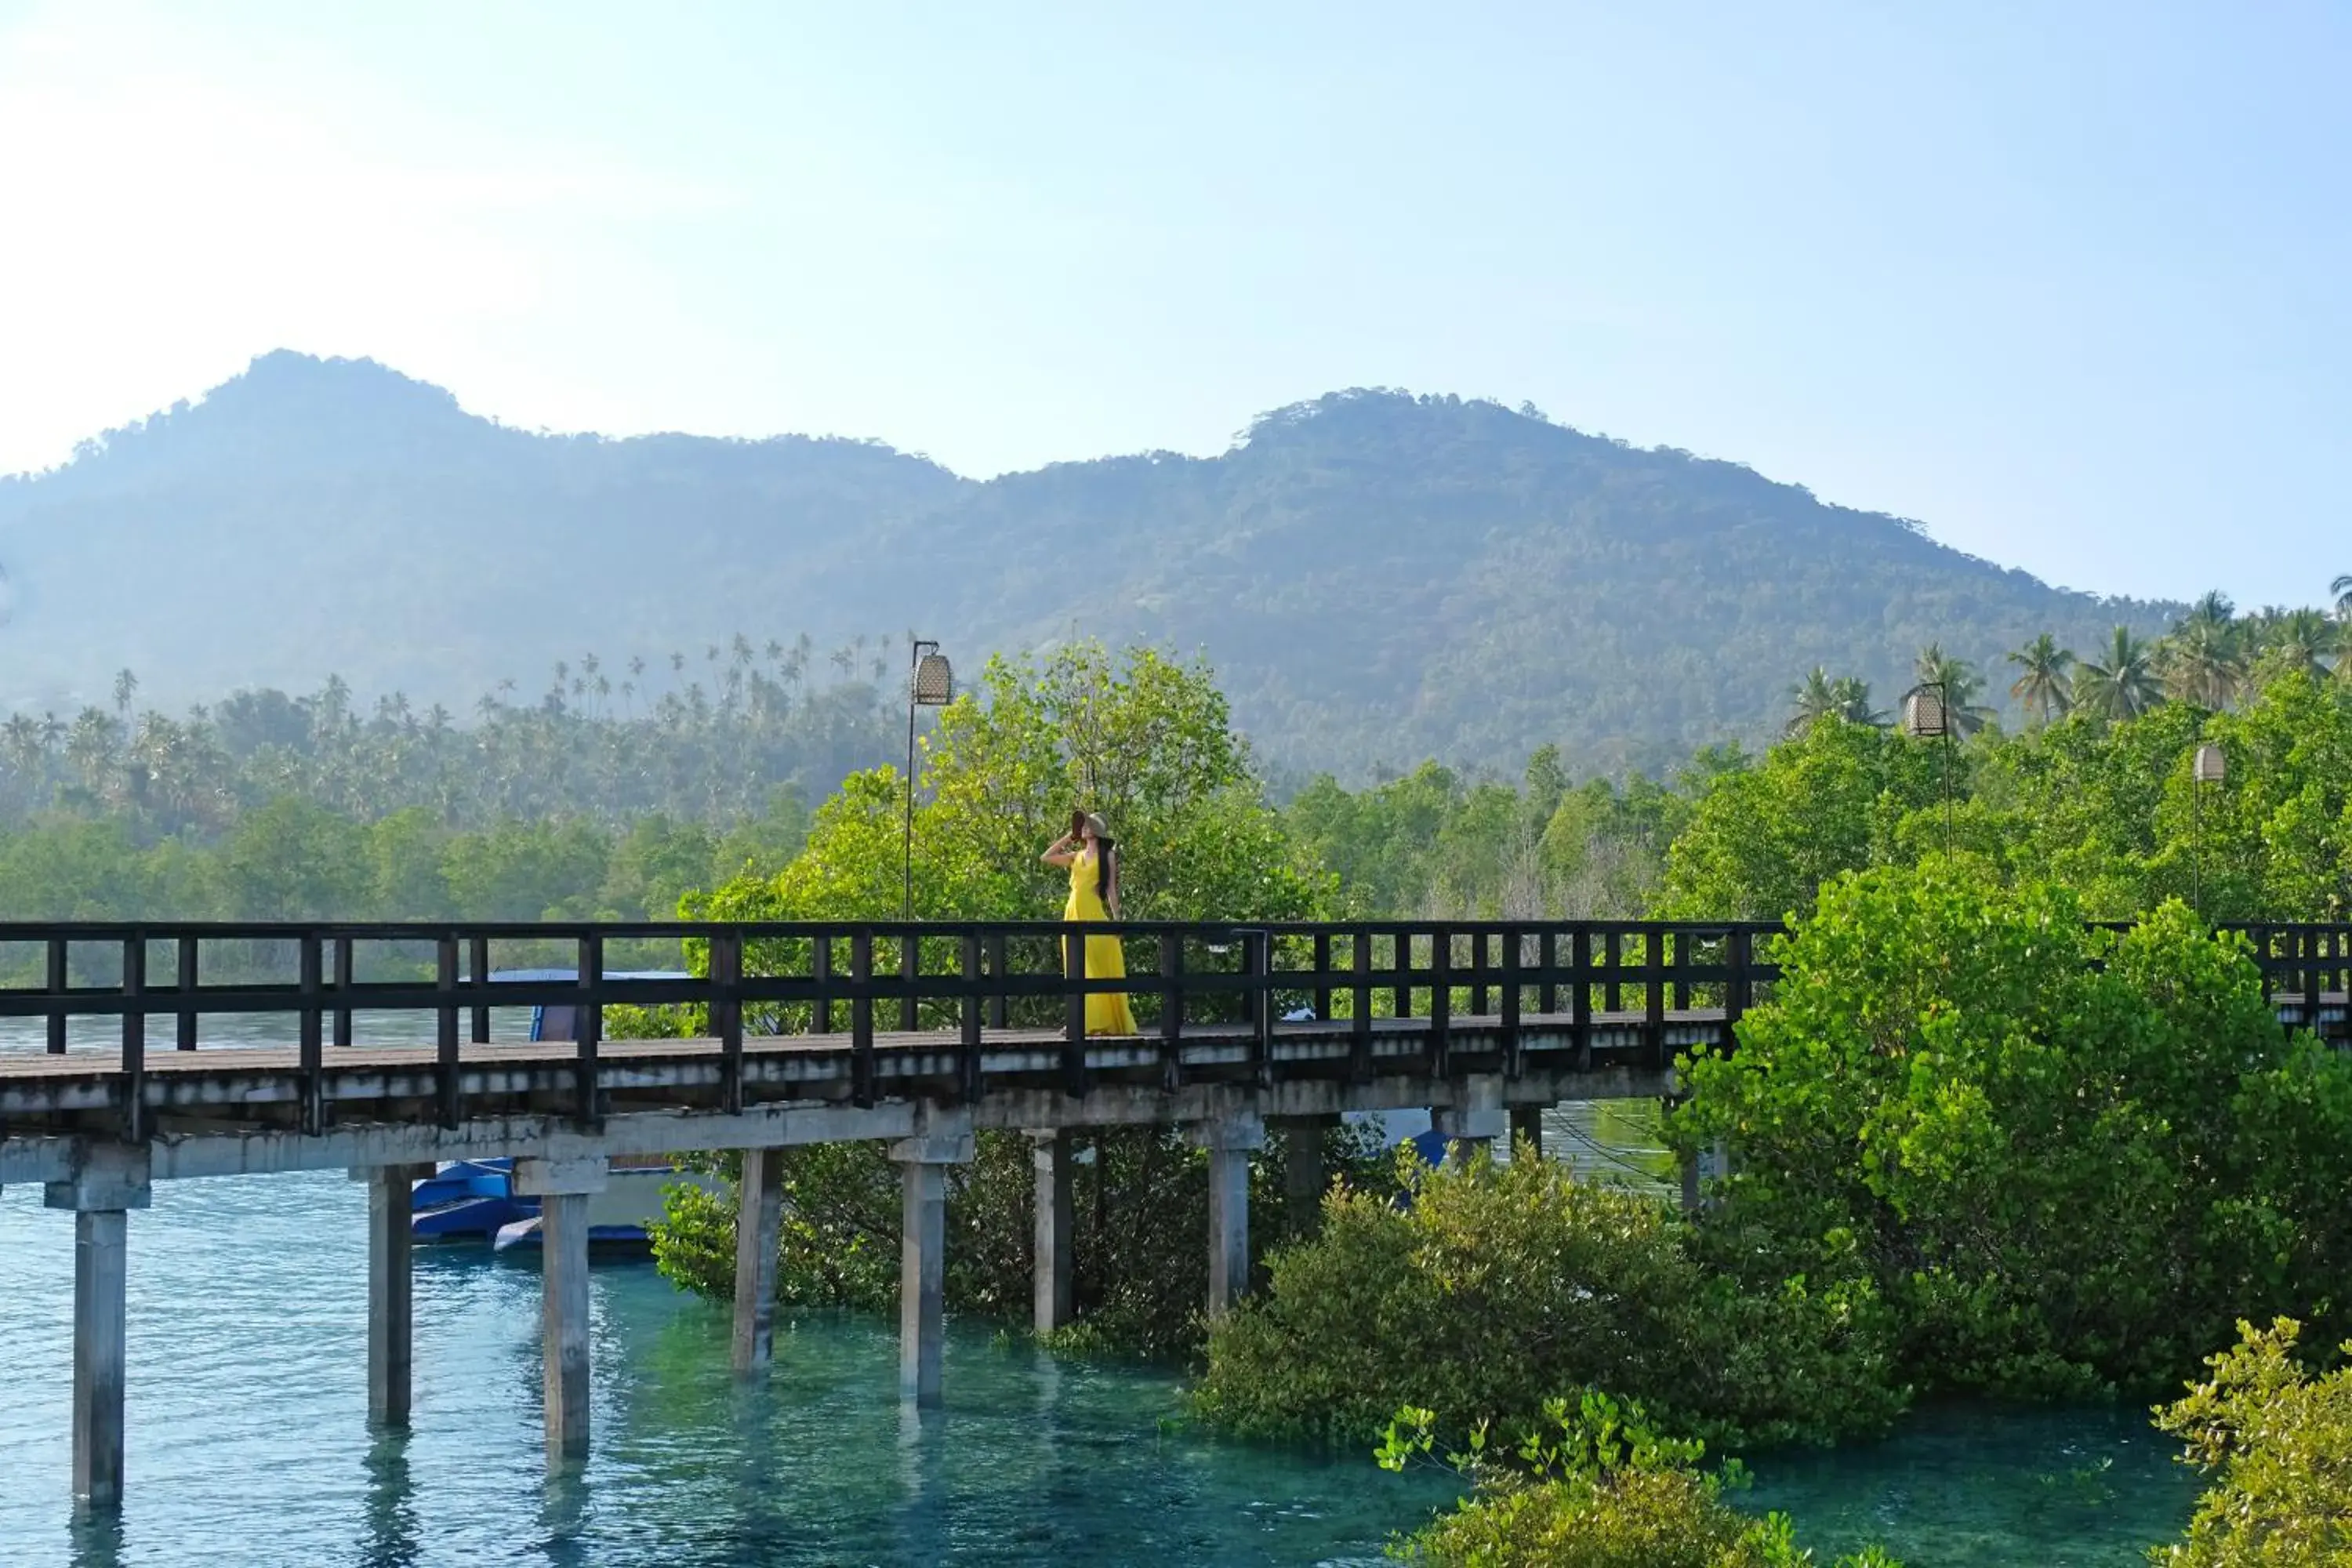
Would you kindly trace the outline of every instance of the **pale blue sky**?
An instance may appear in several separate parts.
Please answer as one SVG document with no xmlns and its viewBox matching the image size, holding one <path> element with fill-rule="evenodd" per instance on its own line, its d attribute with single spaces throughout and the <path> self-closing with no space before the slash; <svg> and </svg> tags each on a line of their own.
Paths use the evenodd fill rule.
<svg viewBox="0 0 2352 1568">
<path fill-rule="evenodd" d="M 1916 516 L 1957 546 L 2084 589 L 2307 603 L 2352 562 L 2345 427 L 2352 410 L 2352 12 L 2340 4 L 1748 5 L 614 5 L 236 4 L 0 4 L 0 470 L 50 464 L 83 435 L 200 391 L 273 346 L 377 357 L 527 427 L 874 435 L 976 475 L 1150 447 L 1214 452 L 1260 410 L 1352 384 L 1532 400 L 1565 424 L 1739 460 L 1837 500 Z"/>
</svg>

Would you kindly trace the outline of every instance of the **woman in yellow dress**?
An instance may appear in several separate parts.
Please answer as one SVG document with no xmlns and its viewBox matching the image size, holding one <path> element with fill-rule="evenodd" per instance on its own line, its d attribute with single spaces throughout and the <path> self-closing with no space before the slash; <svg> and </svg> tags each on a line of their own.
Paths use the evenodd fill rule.
<svg viewBox="0 0 2352 1568">
<path fill-rule="evenodd" d="M 1047 864 L 1069 868 L 1069 893 L 1063 918 L 1066 921 L 1087 922 L 1116 921 L 1119 917 L 1118 863 L 1116 844 L 1101 816 L 1075 810 L 1070 831 L 1048 848 L 1042 858 Z M 1131 1036 L 1139 1033 L 1126 993 L 1090 993 L 1085 999 L 1086 1026 L 1088 1035 Z M 1126 974 L 1119 939 L 1107 934 L 1089 934 L 1085 940 L 1085 973 L 1087 979 L 1123 979 Z"/>
</svg>

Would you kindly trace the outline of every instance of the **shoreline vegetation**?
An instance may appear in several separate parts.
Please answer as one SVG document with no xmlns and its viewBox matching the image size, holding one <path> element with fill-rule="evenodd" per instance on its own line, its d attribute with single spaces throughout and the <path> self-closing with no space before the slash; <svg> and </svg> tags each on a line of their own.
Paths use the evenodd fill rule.
<svg viewBox="0 0 2352 1568">
<path fill-rule="evenodd" d="M 2352 663 L 2343 618 L 2294 611 L 2242 618 L 2211 595 L 2158 645 L 2019 648 L 2011 696 L 2031 717 L 2011 734 L 1980 701 L 1986 678 L 1929 647 L 1919 663 L 1957 721 L 1949 741 L 1906 735 L 1857 684 L 1816 671 L 1794 687 L 1786 737 L 1761 754 L 1708 747 L 1670 780 L 1576 778 L 1557 750 L 1537 752 L 1518 785 L 1464 779 L 1435 764 L 1358 790 L 1319 777 L 1277 805 L 1205 667 L 1081 642 L 1035 662 L 994 660 L 921 739 L 911 866 L 917 910 L 941 919 L 1050 918 L 1062 892 L 1034 856 L 1078 802 L 1116 825 L 1129 918 L 1269 920 L 1379 914 L 1793 919 L 1776 993 L 1744 1018 L 1738 1055 L 1688 1061 L 1662 1141 L 1729 1156 L 1695 1215 L 1522 1158 L 1433 1172 L 1390 1162 L 1359 1132 L 1330 1134 L 1322 1210 L 1263 1226 L 1253 1296 L 1207 1327 L 1202 1161 L 1172 1133 L 1121 1130 L 1082 1139 L 1076 1319 L 1058 1348 L 1188 1359 L 1198 1370 L 1194 1419 L 1241 1436 L 1340 1445 L 1402 1465 L 1450 1456 L 1469 1496 L 1395 1551 L 1421 1563 L 1763 1566 L 1806 1563 L 1801 1523 L 1729 1511 L 1742 1452 L 1881 1434 L 1916 1399 L 1956 1394 L 2149 1404 L 2211 1486 L 2188 1536 L 2150 1554 L 2181 1568 L 2338 1563 L 2350 1552 L 2352 1226 L 2352 1058 L 2279 1029 L 2251 965 L 2210 920 L 2344 921 L 2352 911 Z M 594 716 L 574 673 L 535 708 L 486 703 L 478 726 L 244 693 L 192 725 L 172 773 L 124 689 L 112 718 L 0 725 L 0 916 L 466 917 L 678 913 L 688 919 L 885 919 L 899 907 L 905 779 L 888 765 L 890 719 L 871 686 L 793 687 L 738 640 L 746 672 L 717 700 L 631 720 Z M 781 1296 L 791 1306 L 875 1306 L 890 1299 L 898 1194 L 877 1148 L 789 1151 Z M 950 1193 L 950 1308 L 1013 1320 L 1029 1300 L 1030 1169 L 1024 1140 L 987 1137 Z M 732 1288 L 732 1205 L 681 1188 L 656 1239 L 669 1278 L 711 1295 Z M 611 1019 L 614 1033 L 697 1031 L 690 1008 Z M 1284 1215 L 1279 1146 L 1252 1173 L 1265 1214 Z M 502 791 L 430 792 L 489 756 Z M 541 768 L 591 796 L 526 798 Z M 2219 749 L 2220 782 L 2191 770 L 2200 745 Z M 576 763 L 616 769 L 606 795 Z"/>
</svg>

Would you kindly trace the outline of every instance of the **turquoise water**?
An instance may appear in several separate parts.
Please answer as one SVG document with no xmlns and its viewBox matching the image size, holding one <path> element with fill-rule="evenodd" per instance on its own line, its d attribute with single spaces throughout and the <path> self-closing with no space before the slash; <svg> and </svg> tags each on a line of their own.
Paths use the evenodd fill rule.
<svg viewBox="0 0 2352 1568">
<path fill-rule="evenodd" d="M 1802 1539 L 1823 1557 L 1877 1541 L 1915 1568 L 2101 1568 L 2144 1563 L 2147 1545 L 2179 1536 L 2199 1490 L 2194 1477 L 2171 1458 L 2177 1451 L 2137 1410 L 1996 1410 L 1965 1406 L 1916 1410 L 1894 1440 L 1873 1447 L 1768 1458 L 1756 1464 L 1758 1481 L 1742 1506 L 1781 1510 L 1797 1520 Z"/>
<path fill-rule="evenodd" d="M 1391 1478 L 1358 1458 L 1336 1460 L 1211 1442 L 1171 1427 L 1180 1384 L 1168 1373 L 1057 1363 L 1013 1338 L 962 1325 L 947 1350 L 945 1410 L 918 1423 L 900 1414 L 890 1325 L 860 1320 L 805 1320 L 780 1335 L 777 1368 L 763 1386 L 739 1387 L 728 1373 L 725 1313 L 677 1293 L 646 1266 L 600 1267 L 593 1282 L 594 1456 L 575 1480 L 548 1484 L 540 1455 L 536 1268 L 469 1250 L 419 1253 L 415 1422 L 407 1437 L 371 1438 L 364 1423 L 364 1192 L 336 1174 L 158 1184 L 154 1209 L 131 1216 L 128 1499 L 117 1524 L 73 1526 L 66 1470 L 72 1222 L 26 1187 L 0 1193 L 0 1564 L 45 1565 L 542 1565 L 994 1564 L 1339 1564 L 1378 1562 L 1381 1542 L 1451 1497 L 1440 1478 Z M 1791 1509 L 1818 1544 L 1883 1539 L 1914 1564 L 2125 1564 L 2185 1518 L 2188 1490 L 2158 1444 L 2129 1416 L 1976 1413 L 1931 1413 L 1881 1447 L 1761 1464 L 1754 1504 Z"/>
</svg>

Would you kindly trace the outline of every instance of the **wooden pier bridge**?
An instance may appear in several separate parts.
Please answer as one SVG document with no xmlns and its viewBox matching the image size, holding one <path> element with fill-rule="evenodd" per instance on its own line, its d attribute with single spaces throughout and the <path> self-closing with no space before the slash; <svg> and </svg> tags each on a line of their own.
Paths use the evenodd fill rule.
<svg viewBox="0 0 2352 1568">
<path fill-rule="evenodd" d="M 121 1499 L 128 1212 L 147 1206 L 154 1179 L 343 1168 L 369 1184 L 371 1418 L 396 1426 L 410 1414 L 410 1184 L 443 1160 L 512 1156 L 517 1191 L 541 1199 L 545 1423 L 551 1461 L 581 1456 L 588 1439 L 587 1207 L 615 1156 L 741 1151 L 734 1364 L 750 1373 L 770 1357 L 782 1148 L 823 1141 L 886 1140 L 904 1175 L 900 1388 L 918 1405 L 940 1398 L 946 1175 L 983 1128 L 1027 1131 L 1036 1152 L 1036 1325 L 1069 1319 L 1071 1131 L 1123 1125 L 1181 1126 L 1209 1153 L 1211 1313 L 1227 1309 L 1248 1276 L 1248 1160 L 1273 1131 L 1311 1175 L 1323 1127 L 1345 1111 L 1422 1108 L 1459 1144 L 1496 1140 L 1559 1101 L 1671 1095 L 1678 1053 L 1729 1044 L 1742 1013 L 1771 992 L 1773 924 L 1509 921 L 1203 924 L 0 924 L 0 971 L 40 977 L 0 993 L 0 1016 L 32 1033 L 0 1057 L 0 1184 L 41 1183 L 49 1206 L 75 1215 L 72 1470 L 77 1498 L 103 1508 Z M 2346 1039 L 2352 926 L 2243 926 L 2284 1024 Z M 520 1006 L 568 1011 L 570 1039 L 494 1039 L 492 1011 Z M 1129 993 L 1144 1033 L 1087 1037 L 1086 994 Z M 1122 937 L 1130 975 L 1114 983 L 1082 978 L 1087 931 Z M 293 1045 L 226 1046 L 236 1021 L 290 1016 Z M 493 959 L 567 966 L 571 979 L 503 979 Z M 674 1037 L 645 1025 L 681 1006 L 699 1033 Z M 688 974 L 623 973 L 654 952 Z"/>
</svg>

